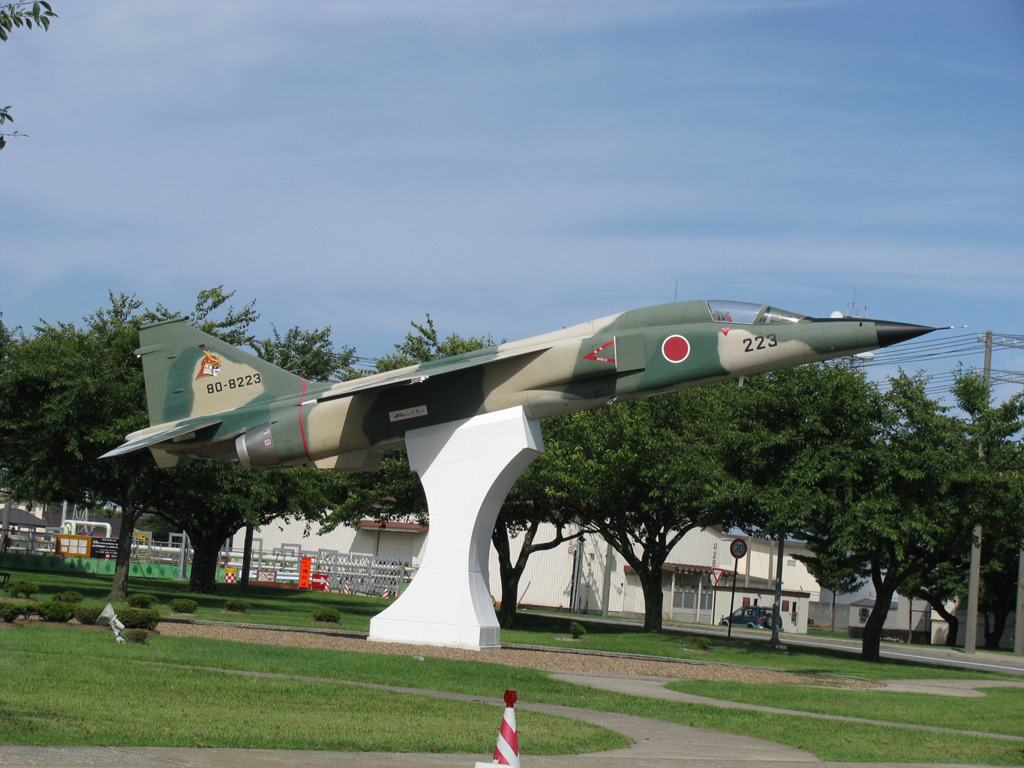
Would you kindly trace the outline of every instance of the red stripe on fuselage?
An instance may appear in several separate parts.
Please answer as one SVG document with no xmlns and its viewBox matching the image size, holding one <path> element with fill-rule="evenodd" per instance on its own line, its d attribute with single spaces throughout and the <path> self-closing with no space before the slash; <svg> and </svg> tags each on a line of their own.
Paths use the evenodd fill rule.
<svg viewBox="0 0 1024 768">
<path fill-rule="evenodd" d="M 306 392 L 306 381 L 303 377 L 302 382 L 302 389 L 298 411 L 298 422 L 303 449 L 306 456 L 309 461 L 313 461 L 309 453 L 307 441 L 302 419 L 302 405 Z"/>
</svg>

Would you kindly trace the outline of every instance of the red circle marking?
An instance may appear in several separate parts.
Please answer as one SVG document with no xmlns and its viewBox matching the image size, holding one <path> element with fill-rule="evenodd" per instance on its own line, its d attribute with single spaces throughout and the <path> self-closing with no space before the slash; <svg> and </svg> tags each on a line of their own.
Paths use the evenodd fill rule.
<svg viewBox="0 0 1024 768">
<path fill-rule="evenodd" d="M 672 335 L 665 339 L 662 345 L 662 353 L 666 360 L 675 364 L 680 363 L 687 359 L 690 353 L 690 345 L 687 339 L 680 335 Z"/>
</svg>

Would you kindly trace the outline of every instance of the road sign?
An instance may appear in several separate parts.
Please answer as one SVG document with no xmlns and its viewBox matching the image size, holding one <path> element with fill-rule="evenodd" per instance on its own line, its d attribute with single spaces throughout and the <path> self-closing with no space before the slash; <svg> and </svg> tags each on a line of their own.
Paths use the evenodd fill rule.
<svg viewBox="0 0 1024 768">
<path fill-rule="evenodd" d="M 747 544 L 745 540 L 741 539 L 734 539 L 730 545 L 730 552 L 734 558 L 738 560 L 746 554 L 747 550 Z"/>
<path fill-rule="evenodd" d="M 723 574 L 724 574 L 725 570 L 721 568 L 712 568 L 712 576 L 714 584 L 718 585 Z"/>
</svg>

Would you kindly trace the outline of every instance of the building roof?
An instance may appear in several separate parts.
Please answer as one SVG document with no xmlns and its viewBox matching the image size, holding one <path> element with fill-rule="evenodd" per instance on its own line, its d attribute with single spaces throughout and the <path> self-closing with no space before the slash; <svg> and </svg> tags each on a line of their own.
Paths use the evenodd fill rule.
<svg viewBox="0 0 1024 768">
<path fill-rule="evenodd" d="M 43 529 L 47 527 L 46 522 L 24 510 L 13 507 L 10 511 L 10 525 L 13 527 Z"/>
</svg>

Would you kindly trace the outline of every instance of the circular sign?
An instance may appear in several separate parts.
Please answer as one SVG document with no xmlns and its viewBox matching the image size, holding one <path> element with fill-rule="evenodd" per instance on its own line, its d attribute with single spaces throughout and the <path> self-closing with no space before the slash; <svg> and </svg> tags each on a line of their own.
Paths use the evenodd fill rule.
<svg viewBox="0 0 1024 768">
<path fill-rule="evenodd" d="M 735 559 L 740 559 L 747 553 L 747 545 L 744 539 L 734 539 L 730 545 L 730 552 Z"/>
<path fill-rule="evenodd" d="M 687 339 L 680 335 L 673 335 L 666 338 L 662 345 L 662 354 L 667 361 L 674 364 L 680 363 L 687 359 L 690 353 L 690 345 Z"/>
</svg>

